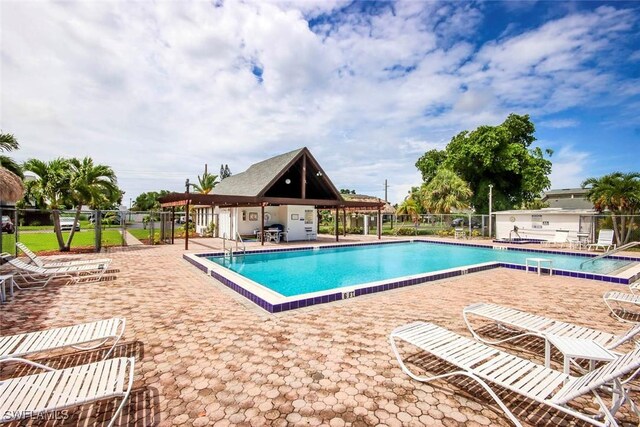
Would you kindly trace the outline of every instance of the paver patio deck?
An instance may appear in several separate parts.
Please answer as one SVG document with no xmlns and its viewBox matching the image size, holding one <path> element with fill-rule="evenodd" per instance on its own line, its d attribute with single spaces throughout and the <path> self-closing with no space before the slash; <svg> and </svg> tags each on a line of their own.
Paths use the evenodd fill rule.
<svg viewBox="0 0 640 427">
<path fill-rule="evenodd" d="M 480 301 L 497 303 L 619 334 L 630 326 L 610 318 L 601 298 L 605 291 L 622 287 L 594 281 L 533 275 L 510 269 L 496 269 L 453 279 L 444 280 L 273 315 L 267 313 L 182 260 L 183 243 L 168 246 L 139 246 L 110 251 L 113 272 L 98 284 L 51 285 L 43 290 L 21 291 L 0 308 L 0 328 L 3 335 L 48 328 L 115 316 L 127 318 L 127 331 L 114 356 L 136 356 L 134 392 L 118 423 L 123 426 L 290 425 L 426 425 L 467 426 L 511 425 L 499 409 L 479 387 L 468 380 L 449 380 L 427 385 L 413 381 L 400 370 L 390 350 L 388 335 L 394 327 L 417 319 L 433 322 L 469 337 L 461 316 L 462 307 Z M 500 393 L 525 425 L 584 425 L 573 419 L 507 392 Z M 114 399 L 68 411 L 68 418 L 54 425 L 99 425 L 110 418 L 119 401 Z M 55 367 L 70 366 L 99 359 L 103 350 L 82 353 L 66 351 L 31 358 Z M 509 347 L 509 351 L 543 362 L 543 343 L 529 340 L 524 352 L 521 347 Z M 437 370 L 437 363 L 409 347 L 405 355 L 419 366 Z M 0 379 L 22 375 L 33 369 L 7 363 L 0 367 Z M 221 242 L 210 239 L 191 242 L 191 252 L 204 252 Z M 624 424 L 637 425 L 637 420 L 625 409 L 617 416 Z M 50 421 L 33 421 L 31 425 L 52 425 Z M 555 367 L 561 370 L 561 358 L 555 357 Z M 580 403 L 591 407 L 593 403 L 585 398 Z"/>
</svg>

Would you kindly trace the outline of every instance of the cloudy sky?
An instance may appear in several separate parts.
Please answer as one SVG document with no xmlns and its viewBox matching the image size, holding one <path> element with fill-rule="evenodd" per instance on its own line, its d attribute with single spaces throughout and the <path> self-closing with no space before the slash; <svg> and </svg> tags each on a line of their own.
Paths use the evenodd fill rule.
<svg viewBox="0 0 640 427">
<path fill-rule="evenodd" d="M 61 2 L 4 0 L 0 3 L 1 25 L 0 128 L 17 136 L 22 149 L 12 154 L 15 159 L 93 156 L 95 161 L 113 166 L 126 193 L 125 202 L 145 191 L 165 189 L 183 191 L 185 177 L 194 181 L 206 162 L 215 173 L 224 162 L 237 174 L 252 163 L 302 146 L 308 146 L 337 187 L 383 197 L 383 180 L 389 179 L 389 200 L 401 201 L 410 186 L 421 182 L 414 161 L 428 149 L 444 147 L 454 134 L 481 124 L 500 124 L 509 113 L 530 114 L 536 126 L 537 146 L 554 149 L 552 181 L 553 188 L 577 187 L 584 178 L 619 170 L 638 170 L 640 145 L 640 2 L 538 2 L 534 1 L 450 2 L 420 1 L 394 2 L 348 2 L 337 0 L 274 1 L 105 1 Z"/>
</svg>

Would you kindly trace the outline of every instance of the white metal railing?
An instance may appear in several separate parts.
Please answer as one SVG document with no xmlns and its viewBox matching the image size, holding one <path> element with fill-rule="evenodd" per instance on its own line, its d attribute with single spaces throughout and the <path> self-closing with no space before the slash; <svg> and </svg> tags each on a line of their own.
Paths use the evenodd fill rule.
<svg viewBox="0 0 640 427">
<path fill-rule="evenodd" d="M 236 252 L 240 252 L 239 251 L 238 243 L 240 242 L 242 245 L 242 252 L 240 253 L 246 253 L 246 247 L 244 242 L 239 232 L 236 232 Z"/>
<path fill-rule="evenodd" d="M 591 258 L 581 263 L 580 266 L 581 267 L 586 264 L 590 262 L 595 262 L 596 260 L 604 258 L 620 251 L 636 246 L 640 246 L 640 241 L 633 241 L 608 251 L 596 257 Z"/>
</svg>

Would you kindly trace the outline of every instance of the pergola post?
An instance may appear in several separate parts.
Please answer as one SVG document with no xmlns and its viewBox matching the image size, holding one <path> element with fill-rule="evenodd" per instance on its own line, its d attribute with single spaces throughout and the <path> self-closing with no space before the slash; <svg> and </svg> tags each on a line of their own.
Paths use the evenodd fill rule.
<svg viewBox="0 0 640 427">
<path fill-rule="evenodd" d="M 343 236 L 347 237 L 346 236 L 346 208 L 343 207 Z"/>
<path fill-rule="evenodd" d="M 378 237 L 379 241 L 381 239 L 382 229 L 382 219 L 381 210 L 382 209 L 378 208 L 377 212 L 378 232 Z"/>
<path fill-rule="evenodd" d="M 335 238 L 337 243 L 339 240 L 339 229 L 338 225 L 339 213 L 339 209 L 337 206 L 335 209 Z"/>
<path fill-rule="evenodd" d="M 261 212 L 260 231 L 260 235 L 261 245 L 264 246 L 264 213 L 265 215 L 264 208 L 264 204 L 261 204 Z"/>
<path fill-rule="evenodd" d="M 171 209 L 171 244 L 174 244 L 175 236 L 175 206 L 172 206 Z"/>
<path fill-rule="evenodd" d="M 189 199 L 187 199 L 185 217 L 185 250 L 188 250 L 189 236 L 189 219 L 190 221 L 189 214 L 189 208 L 190 206 Z M 188 194 L 187 192 L 187 196 L 188 198 Z"/>
</svg>

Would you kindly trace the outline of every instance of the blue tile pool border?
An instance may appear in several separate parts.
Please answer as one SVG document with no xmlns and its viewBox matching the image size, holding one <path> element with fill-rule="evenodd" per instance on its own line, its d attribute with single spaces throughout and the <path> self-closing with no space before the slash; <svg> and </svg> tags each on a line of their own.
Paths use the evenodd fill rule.
<svg viewBox="0 0 640 427">
<path fill-rule="evenodd" d="M 277 313 L 351 298 L 360 296 L 464 275 L 496 268 L 506 268 L 520 270 L 526 270 L 525 265 L 499 262 L 494 262 L 468 267 L 463 266 L 456 269 L 426 273 L 416 277 L 392 279 L 383 283 L 379 283 L 369 286 L 364 286 L 348 292 L 332 292 L 317 296 L 292 300 L 281 303 L 273 303 L 264 299 L 216 271 L 212 270 L 187 254 L 183 254 L 183 258 L 200 270 L 207 273 L 227 287 L 231 289 L 270 313 Z M 300 247 L 257 250 L 246 250 L 246 254 L 332 249 L 337 248 L 413 242 L 478 247 L 488 247 L 464 242 L 450 242 L 434 241 L 425 239 L 343 244 L 336 244 L 321 246 L 306 246 Z M 583 273 L 557 269 L 553 269 L 553 275 L 602 281 L 616 284 L 627 285 L 637 279 L 638 274 L 631 279 L 591 273 Z M 501 250 L 526 251 L 543 253 L 568 255 L 567 252 L 540 249 L 529 249 L 506 247 L 500 247 Z M 224 256 L 224 252 L 211 252 L 207 253 L 191 254 L 197 258 L 203 258 Z M 634 261 L 640 262 L 640 258 L 620 256 L 611 256 L 606 258 Z M 569 253 L 571 255 L 594 257 L 598 255 Z M 549 268 L 541 267 L 541 273 L 550 274 Z M 537 266 L 529 266 L 529 271 L 537 272 Z"/>
</svg>

